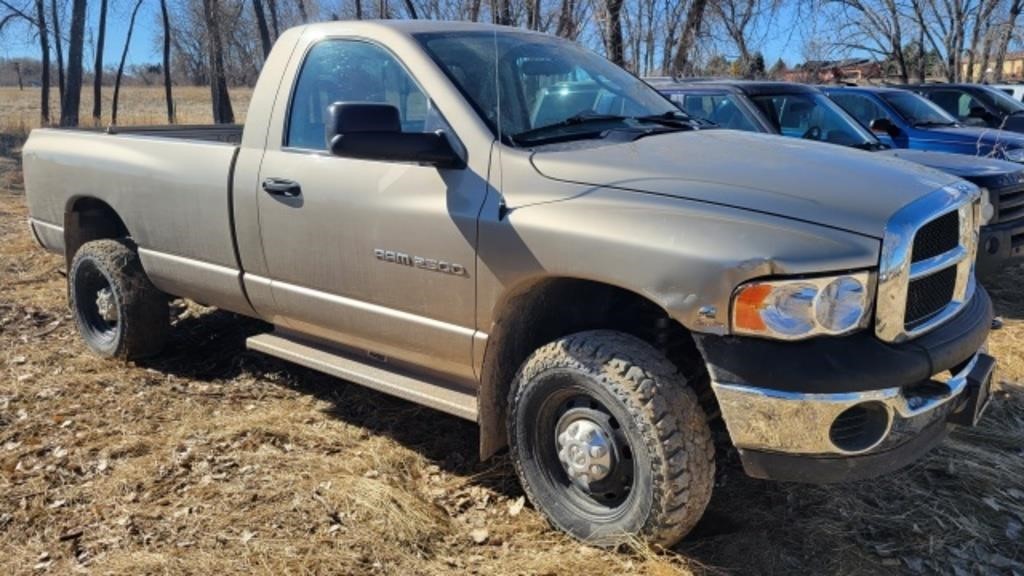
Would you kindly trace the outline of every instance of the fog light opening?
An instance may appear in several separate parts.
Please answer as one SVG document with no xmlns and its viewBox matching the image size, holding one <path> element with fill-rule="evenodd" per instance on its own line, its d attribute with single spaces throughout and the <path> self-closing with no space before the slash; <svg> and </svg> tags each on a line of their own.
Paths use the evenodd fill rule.
<svg viewBox="0 0 1024 576">
<path fill-rule="evenodd" d="M 876 446 L 883 440 L 889 429 L 889 412 L 883 404 L 878 402 L 867 402 L 850 407 L 838 415 L 830 428 L 830 439 L 837 448 L 846 452 L 863 452 Z"/>
<path fill-rule="evenodd" d="M 999 251 L 1000 245 L 999 239 L 995 237 L 991 237 L 986 240 L 984 248 L 986 252 L 991 255 L 995 255 Z"/>
</svg>

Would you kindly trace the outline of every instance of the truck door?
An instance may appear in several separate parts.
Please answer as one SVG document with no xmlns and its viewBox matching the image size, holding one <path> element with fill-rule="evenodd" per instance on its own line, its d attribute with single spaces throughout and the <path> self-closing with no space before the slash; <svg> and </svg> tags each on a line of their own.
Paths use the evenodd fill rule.
<svg viewBox="0 0 1024 576">
<path fill-rule="evenodd" d="M 397 58 L 379 44 L 360 39 L 328 38 L 315 42 L 302 59 L 293 87 L 282 85 L 278 99 L 289 98 L 281 136 L 270 135 L 259 173 L 258 209 L 261 240 L 278 322 L 294 330 L 340 344 L 351 351 L 381 361 L 413 365 L 457 379 L 471 379 L 475 310 L 475 282 L 476 220 L 487 191 L 486 174 L 477 174 L 472 168 L 452 169 L 335 157 L 326 150 L 325 127 L 328 106 L 336 101 L 387 103 L 398 107 L 404 132 L 444 130 L 458 140 L 429 97 Z"/>
</svg>

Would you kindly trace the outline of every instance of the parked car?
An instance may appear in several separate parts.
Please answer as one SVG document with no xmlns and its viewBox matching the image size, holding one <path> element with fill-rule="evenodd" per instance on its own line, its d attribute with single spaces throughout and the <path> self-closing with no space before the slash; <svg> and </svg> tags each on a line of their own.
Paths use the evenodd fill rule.
<svg viewBox="0 0 1024 576">
<path fill-rule="evenodd" d="M 1024 135 L 1006 131 L 964 126 L 955 118 L 924 97 L 906 90 L 880 87 L 829 87 L 821 87 L 830 98 L 842 107 L 863 125 L 869 127 L 881 141 L 895 148 L 939 151 L 988 157 L 1024 163 Z"/>
<path fill-rule="evenodd" d="M 992 86 L 977 84 L 924 84 L 905 87 L 924 96 L 965 125 L 980 126 L 1017 132 L 1024 132 L 1024 104 L 1019 100 Z"/>
<path fill-rule="evenodd" d="M 669 98 L 688 114 L 728 128 L 816 140 L 871 151 L 877 155 L 898 158 L 931 167 L 971 181 L 985 191 L 983 224 L 977 262 L 979 274 L 984 276 L 999 270 L 1011 262 L 1024 259 L 1024 168 L 1019 164 L 1000 160 L 939 152 L 890 148 L 816 88 L 801 84 L 781 82 L 729 80 L 682 82 L 659 80 L 648 82 Z"/>
<path fill-rule="evenodd" d="M 479 423 L 482 459 L 505 446 L 529 500 L 556 526 L 589 543 L 612 546 L 638 536 L 665 545 L 681 539 L 702 516 L 715 483 L 715 453 L 708 415 L 719 413 L 748 474 L 761 478 L 821 482 L 868 477 L 903 467 L 941 441 L 950 423 L 975 424 L 986 404 L 995 361 L 983 351 L 992 316 L 992 302 L 973 274 L 982 196 L 975 185 L 947 174 L 836 147 L 728 130 L 703 130 L 647 84 L 577 44 L 540 33 L 478 24 L 414 20 L 334 22 L 292 28 L 278 39 L 260 74 L 243 127 L 32 131 L 22 153 L 32 229 L 41 244 L 67 258 L 70 306 L 85 344 L 102 356 L 134 359 L 159 352 L 168 330 L 167 295 L 187 297 L 274 324 L 274 331 L 249 337 L 248 347 Z M 592 99 L 570 97 L 537 104 L 559 82 L 597 83 Z"/>
<path fill-rule="evenodd" d="M 989 84 L 988 86 L 1001 91 L 1010 96 L 1014 99 L 1020 102 L 1024 102 L 1024 83 L 1019 83 L 1017 84 Z"/>
</svg>

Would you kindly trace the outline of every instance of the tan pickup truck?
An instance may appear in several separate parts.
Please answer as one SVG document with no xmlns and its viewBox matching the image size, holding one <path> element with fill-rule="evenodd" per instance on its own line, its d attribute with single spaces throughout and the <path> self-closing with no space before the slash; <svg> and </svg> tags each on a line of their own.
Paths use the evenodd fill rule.
<svg viewBox="0 0 1024 576">
<path fill-rule="evenodd" d="M 70 300 L 84 341 L 98 354 L 128 359 L 158 353 L 168 330 L 168 296 L 184 297 L 271 322 L 275 330 L 250 338 L 248 347 L 480 423 L 481 457 L 507 447 L 530 501 L 559 528 L 596 545 L 613 545 L 636 535 L 664 544 L 676 542 L 697 523 L 711 495 L 715 471 L 714 428 L 736 446 L 747 473 L 762 478 L 824 482 L 872 476 L 906 465 L 939 441 L 950 423 L 972 424 L 984 408 L 994 360 L 983 352 L 992 314 L 990 299 L 973 277 L 980 205 L 977 187 L 940 172 L 854 150 L 764 135 L 706 128 L 638 79 L 575 44 L 536 33 L 479 24 L 417 22 L 332 22 L 291 29 L 278 40 L 257 84 L 244 127 L 119 128 L 107 131 L 34 130 L 23 152 L 32 228 L 40 244 L 67 257 Z"/>
</svg>

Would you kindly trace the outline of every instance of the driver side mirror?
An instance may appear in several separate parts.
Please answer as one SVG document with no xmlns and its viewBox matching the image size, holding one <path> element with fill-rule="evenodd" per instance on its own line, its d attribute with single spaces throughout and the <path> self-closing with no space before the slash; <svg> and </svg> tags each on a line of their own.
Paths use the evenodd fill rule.
<svg viewBox="0 0 1024 576">
<path fill-rule="evenodd" d="M 387 104 L 352 102 L 336 102 L 328 107 L 329 117 L 325 135 L 328 148 L 333 155 L 357 159 L 414 163 L 442 168 L 463 168 L 465 163 L 452 147 L 446 135 L 441 131 L 430 133 L 402 133 L 400 114 L 397 107 Z"/>
<path fill-rule="evenodd" d="M 900 132 L 899 128 L 891 122 L 893 121 L 886 118 L 877 118 L 872 120 L 869 127 L 872 132 L 886 134 L 892 137 L 897 136 Z"/>
</svg>

